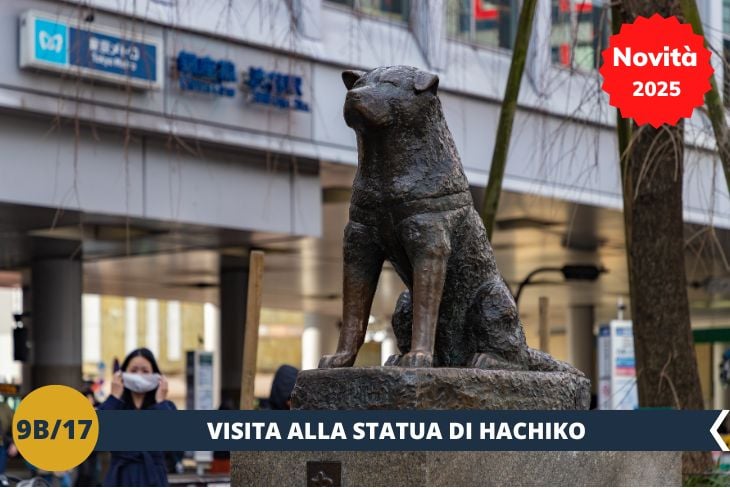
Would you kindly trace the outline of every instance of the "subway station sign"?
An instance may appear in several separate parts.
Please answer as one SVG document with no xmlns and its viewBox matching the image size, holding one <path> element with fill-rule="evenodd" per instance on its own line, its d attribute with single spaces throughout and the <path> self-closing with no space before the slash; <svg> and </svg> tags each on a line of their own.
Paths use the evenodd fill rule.
<svg viewBox="0 0 730 488">
<path fill-rule="evenodd" d="M 180 89 L 218 96 L 235 97 L 236 68 L 232 61 L 225 59 L 214 59 L 208 56 L 199 56 L 193 52 L 179 51 L 176 62 L 176 74 Z"/>
<path fill-rule="evenodd" d="M 247 94 L 248 103 L 273 106 L 278 108 L 306 112 L 310 111 L 309 104 L 303 100 L 302 77 L 275 71 L 268 71 L 258 67 L 251 66 L 244 75 L 243 89 Z"/>
<path fill-rule="evenodd" d="M 164 57 L 161 38 L 140 35 L 90 23 L 82 23 L 77 19 L 66 18 L 35 11 L 26 11 L 20 17 L 20 67 L 46 70 L 146 89 L 161 89 L 163 82 L 163 74 L 162 65 Z"/>
</svg>

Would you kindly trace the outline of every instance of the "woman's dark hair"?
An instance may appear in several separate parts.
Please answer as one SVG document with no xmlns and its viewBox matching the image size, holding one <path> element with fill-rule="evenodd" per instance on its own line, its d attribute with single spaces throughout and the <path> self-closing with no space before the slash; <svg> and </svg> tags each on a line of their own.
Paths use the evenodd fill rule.
<svg viewBox="0 0 730 488">
<path fill-rule="evenodd" d="M 151 365 L 153 373 L 161 374 L 160 370 L 153 353 L 148 348 L 138 348 L 129 353 L 125 358 L 120 368 L 122 372 L 126 372 L 130 362 L 136 357 L 142 357 L 148 361 Z M 157 403 L 156 398 L 157 387 L 155 389 L 145 394 L 141 409 L 146 409 Z M 122 397 L 122 400 L 129 405 L 134 405 L 131 394 L 131 391 L 125 387 Z"/>
<path fill-rule="evenodd" d="M 273 381 L 269 401 L 269 407 L 273 410 L 290 410 L 290 405 L 291 396 L 295 385 L 298 369 L 290 365 L 282 365 L 277 369 Z"/>
</svg>

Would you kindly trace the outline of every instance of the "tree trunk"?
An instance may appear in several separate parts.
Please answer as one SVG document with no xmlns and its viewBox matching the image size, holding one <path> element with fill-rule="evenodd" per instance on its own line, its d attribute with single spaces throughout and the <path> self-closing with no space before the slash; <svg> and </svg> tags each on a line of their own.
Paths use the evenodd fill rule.
<svg viewBox="0 0 730 488">
<path fill-rule="evenodd" d="M 684 259 L 682 204 L 682 184 L 683 126 L 671 127 L 665 125 L 656 130 L 648 125 L 637 131 L 633 145 L 629 153 L 625 185 L 630 208 L 624 208 L 627 229 L 630 288 L 639 399 L 641 407 L 670 407 L 680 409 L 704 409 L 691 331 Z M 686 458 L 682 469 L 690 474 L 710 470 L 711 464 L 708 452 Z"/>
<path fill-rule="evenodd" d="M 482 207 L 481 216 L 487 232 L 487 236 L 491 240 L 495 223 L 506 163 L 517 102 L 533 25 L 533 21 L 537 0 L 524 0 L 521 10 L 519 20 L 505 92 L 501 108 L 489 177 Z"/>
<path fill-rule="evenodd" d="M 640 128 L 633 126 L 624 175 L 624 215 L 626 231 L 631 303 L 637 371 L 639 402 L 642 407 L 668 407 L 680 409 L 704 409 L 703 400 L 691 330 L 684 255 L 682 191 L 683 180 L 684 132 L 682 121 L 675 127 L 664 125 L 657 129 L 647 125 Z M 680 14 L 678 0 L 661 1 L 623 0 L 624 22 L 631 22 L 638 14 L 648 17 L 655 13 L 665 16 Z M 702 473 L 710 470 L 712 465 L 710 453 L 684 453 L 683 473 Z"/>
</svg>

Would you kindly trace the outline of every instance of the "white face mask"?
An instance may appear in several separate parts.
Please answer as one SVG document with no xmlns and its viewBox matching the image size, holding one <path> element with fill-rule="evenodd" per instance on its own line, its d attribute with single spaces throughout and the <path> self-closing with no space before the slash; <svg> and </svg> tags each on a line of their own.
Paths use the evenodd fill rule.
<svg viewBox="0 0 730 488">
<path fill-rule="evenodd" d="M 134 392 L 139 393 L 146 393 L 151 391 L 158 387 L 160 378 L 160 374 L 155 373 L 153 374 L 143 374 L 122 372 L 122 380 L 125 387 Z"/>
</svg>

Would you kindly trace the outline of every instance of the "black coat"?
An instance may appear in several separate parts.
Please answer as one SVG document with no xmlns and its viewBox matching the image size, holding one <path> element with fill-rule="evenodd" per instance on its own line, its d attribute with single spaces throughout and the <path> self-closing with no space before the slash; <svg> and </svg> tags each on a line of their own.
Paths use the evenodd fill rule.
<svg viewBox="0 0 730 488">
<path fill-rule="evenodd" d="M 168 486 L 168 481 L 164 453 L 159 451 L 127 451 L 123 452 L 112 452 L 111 461 L 108 471 L 103 483 L 104 486 Z M 103 410 L 134 410 L 135 406 L 110 395 L 97 409 Z M 175 404 L 168 400 L 147 407 L 152 410 L 176 410 Z"/>
</svg>

